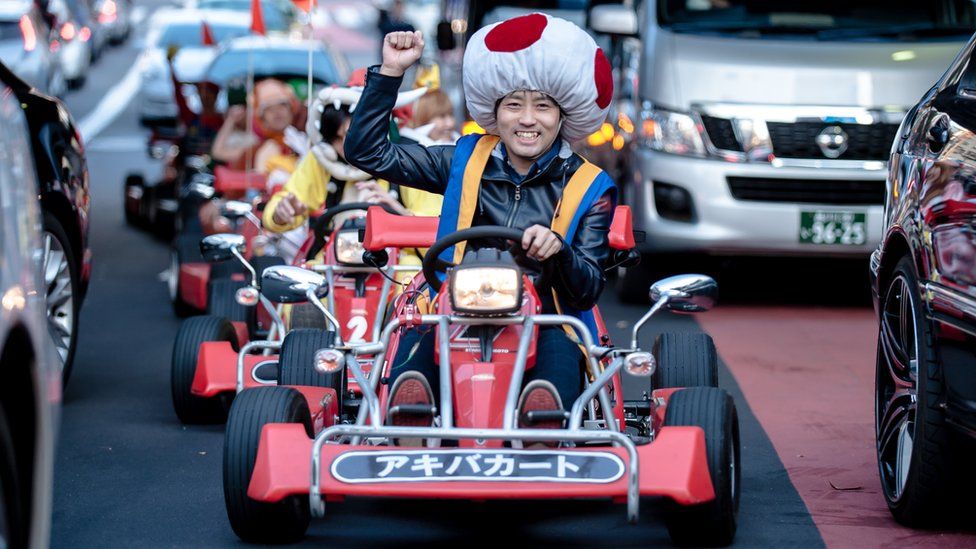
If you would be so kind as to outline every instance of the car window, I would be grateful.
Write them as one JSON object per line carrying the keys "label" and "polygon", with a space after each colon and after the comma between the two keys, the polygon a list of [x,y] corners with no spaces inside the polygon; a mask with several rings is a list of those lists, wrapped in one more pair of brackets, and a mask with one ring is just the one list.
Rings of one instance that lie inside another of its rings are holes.
{"label": "car window", "polygon": [[0,23],[0,40],[20,40],[22,37],[19,25],[17,22],[4,21]]}
{"label": "car window", "polygon": [[[201,23],[190,23],[188,24],[172,24],[163,29],[155,43],[156,47],[165,48],[171,46],[201,46],[203,36]],[[207,23],[215,39],[219,42],[235,37],[248,35],[249,28],[234,25],[222,25],[218,23]]]}

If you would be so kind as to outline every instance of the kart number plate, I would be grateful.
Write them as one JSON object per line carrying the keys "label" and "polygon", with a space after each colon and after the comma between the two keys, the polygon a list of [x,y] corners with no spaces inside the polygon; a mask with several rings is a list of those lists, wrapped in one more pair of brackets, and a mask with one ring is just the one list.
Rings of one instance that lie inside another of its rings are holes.
{"label": "kart number plate", "polygon": [[505,450],[501,451],[483,450],[373,451],[343,453],[331,463],[332,476],[341,482],[355,484],[368,483],[477,481],[583,483],[612,483],[623,476],[625,468],[623,461],[615,454],[603,452],[543,451]]}
{"label": "kart number plate", "polygon": [[799,243],[804,244],[827,245],[844,245],[859,246],[865,244],[867,240],[866,221],[866,214],[862,212],[822,210],[814,211],[801,211],[800,218]]}

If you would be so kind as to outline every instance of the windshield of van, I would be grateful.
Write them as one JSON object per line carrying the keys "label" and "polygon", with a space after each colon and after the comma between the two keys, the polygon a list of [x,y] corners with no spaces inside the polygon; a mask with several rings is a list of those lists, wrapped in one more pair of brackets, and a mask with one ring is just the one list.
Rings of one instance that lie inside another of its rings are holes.
{"label": "windshield of van", "polygon": [[661,25],[675,32],[706,34],[732,35],[748,38],[762,38],[767,37],[824,40],[911,41],[942,40],[957,40],[970,36],[976,29],[976,0],[664,0],[659,3],[658,17]]}

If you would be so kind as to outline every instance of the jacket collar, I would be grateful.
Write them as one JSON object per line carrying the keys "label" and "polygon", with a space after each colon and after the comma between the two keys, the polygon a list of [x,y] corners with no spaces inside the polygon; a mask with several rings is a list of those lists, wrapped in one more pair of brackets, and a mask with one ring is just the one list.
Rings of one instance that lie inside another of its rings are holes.
{"label": "jacket collar", "polygon": [[534,162],[525,176],[518,174],[509,162],[507,152],[503,144],[500,140],[492,152],[492,158],[486,167],[483,178],[494,181],[502,181],[518,185],[526,184],[548,174],[554,169],[564,165],[564,161],[572,156],[573,152],[569,143],[563,139],[559,139],[538,159]]}

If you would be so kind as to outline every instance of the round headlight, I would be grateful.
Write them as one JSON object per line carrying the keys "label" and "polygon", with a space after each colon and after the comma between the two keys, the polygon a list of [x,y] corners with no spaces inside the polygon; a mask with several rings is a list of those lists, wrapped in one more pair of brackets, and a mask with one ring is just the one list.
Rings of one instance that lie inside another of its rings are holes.
{"label": "round headlight", "polygon": [[656,368],[656,362],[652,353],[642,352],[636,352],[628,355],[625,359],[624,366],[624,370],[631,375],[641,377],[647,377],[652,376]]}
{"label": "round headlight", "polygon": [[518,269],[506,267],[462,267],[453,272],[450,288],[453,308],[457,311],[464,313],[484,313],[491,314],[516,312],[521,305],[522,297],[521,275]]}
{"label": "round headlight", "polygon": [[317,351],[314,357],[315,363],[315,369],[322,374],[329,374],[337,372],[342,369],[344,362],[344,354],[335,349],[322,349]]}

